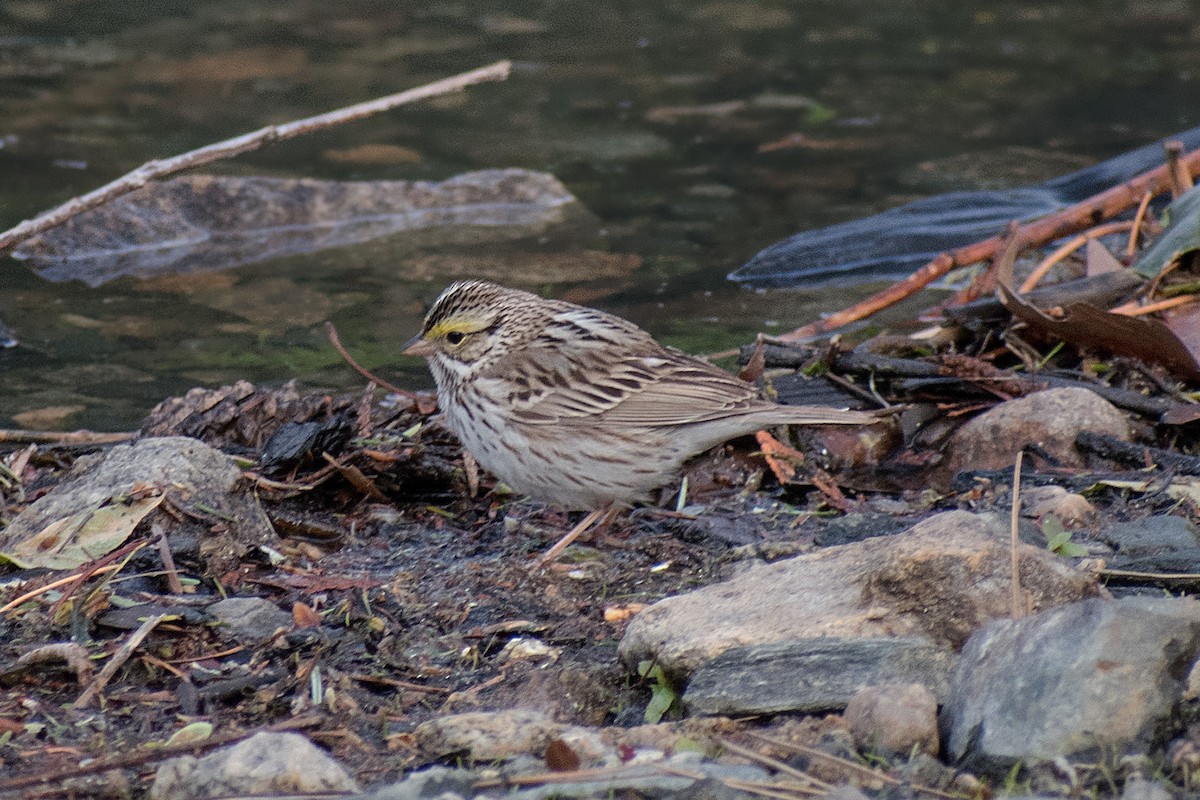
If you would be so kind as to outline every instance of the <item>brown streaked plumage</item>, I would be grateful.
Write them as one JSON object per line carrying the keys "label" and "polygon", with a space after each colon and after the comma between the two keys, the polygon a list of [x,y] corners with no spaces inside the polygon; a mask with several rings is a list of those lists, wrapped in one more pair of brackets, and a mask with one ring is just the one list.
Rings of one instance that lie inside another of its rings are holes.
{"label": "brown streaked plumage", "polygon": [[724,441],[777,424],[871,424],[879,420],[869,413],[809,406],[785,406],[762,399],[755,387],[683,351],[661,345],[637,325],[608,313],[472,279],[449,285],[429,310],[422,332],[406,345],[405,354],[426,356],[437,385],[439,402],[449,427],[482,465],[515,490],[568,509],[595,511],[639,502],[676,477],[684,461]]}

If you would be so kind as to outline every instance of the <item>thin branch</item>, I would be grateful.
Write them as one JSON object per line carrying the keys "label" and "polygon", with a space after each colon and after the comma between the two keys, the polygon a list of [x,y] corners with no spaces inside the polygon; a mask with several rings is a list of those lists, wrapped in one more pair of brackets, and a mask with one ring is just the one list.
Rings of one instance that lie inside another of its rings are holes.
{"label": "thin branch", "polygon": [[268,144],[365,118],[402,105],[463,89],[473,84],[507,79],[512,62],[501,61],[494,64],[391,95],[300,120],[264,128],[165,159],[148,162],[129,173],[89,193],[72,199],[63,204],[0,234],[0,254],[5,253],[28,238],[55,227],[75,216],[143,186],[155,179],[258,149]]}
{"label": "thin branch", "polygon": [[83,691],[72,707],[76,709],[86,708],[99,697],[109,682],[116,674],[155,627],[169,615],[163,614],[158,614],[147,619],[111,657],[89,687]]}
{"label": "thin branch", "polygon": [[16,429],[0,429],[0,443],[37,444],[47,444],[56,446],[79,445],[95,445],[118,444],[129,441],[136,436],[136,432],[99,433],[83,430],[68,432],[45,431]]}
{"label": "thin branch", "polygon": [[342,343],[335,327],[331,321],[325,321],[326,334],[334,348],[353,369],[375,384],[395,394],[405,397],[415,403],[417,398],[417,393],[399,387],[378,377],[358,363],[348,352]]}
{"label": "thin branch", "polygon": [[1043,260],[1025,280],[1017,292],[1023,294],[1031,292],[1053,266],[1057,264],[1091,240],[1096,239],[1109,234],[1131,230],[1136,222],[1133,221],[1116,221],[1097,226],[1076,236],[1058,248]]}
{"label": "thin branch", "polygon": [[1153,196],[1151,192],[1147,191],[1143,196],[1135,214],[1127,246],[1125,252],[1126,257],[1132,260],[1137,252],[1137,246],[1139,235],[1142,231],[1143,225],[1150,202]]}

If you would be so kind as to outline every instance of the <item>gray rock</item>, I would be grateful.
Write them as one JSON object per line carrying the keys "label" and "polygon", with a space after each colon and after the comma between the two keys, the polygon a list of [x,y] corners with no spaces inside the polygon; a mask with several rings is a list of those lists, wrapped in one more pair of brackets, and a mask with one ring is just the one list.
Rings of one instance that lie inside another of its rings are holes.
{"label": "gray rock", "polygon": [[683,697],[689,714],[736,715],[793,711],[812,712],[843,708],[862,687],[883,683],[923,683],[933,695],[944,696],[948,693],[950,671],[956,657],[952,650],[919,637],[871,638],[819,637],[806,640],[730,648],[696,670]]}
{"label": "gray rock", "polygon": [[[511,800],[551,800],[555,798],[610,798],[615,795],[676,800],[748,800],[756,796],[732,789],[723,781],[768,782],[769,775],[757,766],[698,761],[695,754],[679,754],[670,758],[638,763],[620,764],[596,779],[564,782],[549,782],[518,790],[504,789],[503,796]],[[475,784],[487,776],[484,770],[474,770],[434,767],[407,775],[404,780],[361,796],[359,800],[452,800],[476,795]],[[521,769],[506,767],[503,773],[513,777],[526,772],[544,773],[543,763],[519,759]]]}
{"label": "gray rock", "polygon": [[149,795],[154,800],[203,800],[234,795],[263,795],[317,793],[347,793],[359,791],[356,783],[338,763],[299,734],[260,732],[238,744],[218,750],[200,759],[188,756],[167,761],[159,767]]}
{"label": "gray rock", "polygon": [[1138,520],[1115,523],[1101,530],[1096,536],[1115,548],[1116,552],[1107,562],[1111,568],[1151,572],[1179,572],[1188,573],[1200,570],[1200,528],[1185,518],[1172,515],[1161,515]]}
{"label": "gray rock", "polygon": [[843,784],[832,788],[827,792],[821,796],[822,800],[870,800],[870,796],[857,787],[849,784]]}
{"label": "gray rock", "polygon": [[265,599],[253,597],[231,597],[219,601],[208,607],[208,611],[222,626],[222,631],[239,640],[254,642],[266,640],[281,630],[291,629],[293,617]]}
{"label": "gray rock", "polygon": [[361,800],[425,800],[463,798],[475,796],[475,785],[482,777],[478,770],[433,766],[407,775],[397,783],[382,787],[373,792],[363,795]]}
{"label": "gray rock", "polygon": [[1143,754],[1166,743],[1176,722],[1175,716],[1190,671],[1200,652],[1200,602],[1191,599],[1127,598],[1116,601],[1089,600],[1018,620],[998,621],[971,637],[952,676],[952,691],[944,706],[941,724],[948,757],[964,769],[1001,776],[1017,761],[1029,766],[1064,757],[1088,760],[1120,754]]}
{"label": "gray rock", "polygon": [[526,754],[542,757],[550,741],[556,739],[562,740],[578,755],[582,766],[593,766],[621,762],[615,749],[604,743],[593,729],[556,722],[539,712],[519,709],[491,712],[472,712],[439,717],[420,724],[414,731],[417,748],[431,758],[461,754],[477,762],[492,762]]}
{"label": "gray rock", "polygon": [[1127,780],[1121,795],[1121,800],[1173,800],[1173,793],[1162,783],[1152,781],[1140,776],[1134,776]]}
{"label": "gray rock", "polygon": [[[54,489],[28,506],[0,535],[0,552],[19,547],[19,542],[36,535],[50,525],[130,494],[139,486],[156,486],[182,508],[213,508],[227,526],[225,533],[206,535],[200,547],[212,574],[221,574],[252,547],[268,544],[276,547],[279,540],[266,516],[242,478],[242,472],[232,458],[198,440],[182,437],[145,438],[131,445],[119,445],[105,452],[80,458]],[[151,519],[160,520],[168,532],[175,521],[161,509],[151,512]]]}
{"label": "gray rock", "polygon": [[847,705],[843,716],[860,751],[889,756],[908,756],[914,753],[924,753],[936,756],[939,751],[939,737],[937,717],[937,698],[921,683],[871,685],[857,692]]}
{"label": "gray rock", "polygon": [[1014,465],[1017,451],[1027,445],[1035,445],[1065,466],[1084,466],[1083,459],[1074,444],[1078,432],[1089,431],[1129,441],[1132,430],[1125,415],[1109,402],[1093,392],[1082,388],[1059,388],[1041,391],[1005,402],[970,420],[955,432],[947,448],[947,468],[951,476],[960,470],[984,470],[1003,469]]}
{"label": "gray rock", "polygon": [[[630,624],[618,650],[628,666],[652,658],[675,678],[683,678],[731,647],[832,638],[916,637],[948,649],[958,649],[973,631],[990,620],[1010,614],[1010,560],[1006,520],[956,510],[931,517],[902,534],[865,540],[747,569],[730,580],[662,601],[639,613]],[[1035,608],[1044,608],[1104,593],[1094,579],[1043,549],[1019,545],[1021,584]]]}

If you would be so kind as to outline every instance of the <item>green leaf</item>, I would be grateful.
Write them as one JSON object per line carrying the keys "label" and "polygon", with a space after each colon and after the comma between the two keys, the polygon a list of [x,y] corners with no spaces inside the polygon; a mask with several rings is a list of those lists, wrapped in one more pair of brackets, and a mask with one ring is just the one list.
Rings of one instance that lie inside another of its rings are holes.
{"label": "green leaf", "polygon": [[167,747],[177,746],[201,742],[211,737],[214,728],[211,722],[194,722],[175,732],[166,743]]}
{"label": "green leaf", "polygon": [[651,688],[652,694],[651,699],[644,713],[644,721],[648,724],[655,724],[661,721],[678,699],[677,693],[670,686],[663,684],[656,684]]}
{"label": "green leaf", "polygon": [[1185,254],[1200,249],[1200,187],[1195,187],[1182,195],[1171,203],[1163,213],[1170,220],[1162,233],[1152,244],[1143,251],[1132,267],[1138,274],[1148,278],[1154,278]]}

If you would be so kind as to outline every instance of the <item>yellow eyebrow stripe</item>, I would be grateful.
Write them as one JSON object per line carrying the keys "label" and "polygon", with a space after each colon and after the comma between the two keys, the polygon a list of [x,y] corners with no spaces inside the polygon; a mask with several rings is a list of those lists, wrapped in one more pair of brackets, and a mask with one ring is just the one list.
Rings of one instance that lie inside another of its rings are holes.
{"label": "yellow eyebrow stripe", "polygon": [[456,318],[436,323],[426,332],[425,338],[434,339],[441,338],[452,332],[467,334],[478,332],[486,328],[486,324],[479,320]]}

